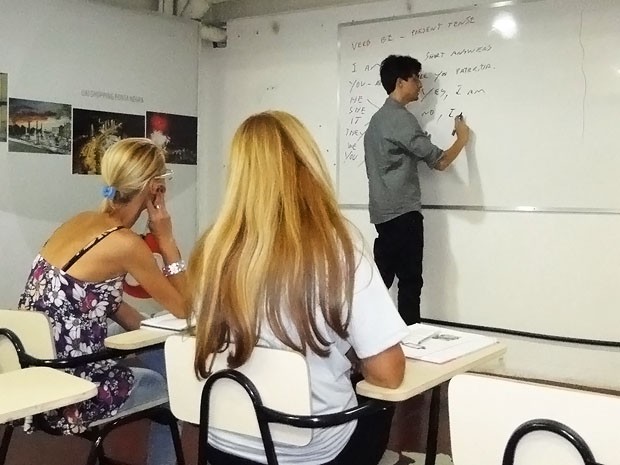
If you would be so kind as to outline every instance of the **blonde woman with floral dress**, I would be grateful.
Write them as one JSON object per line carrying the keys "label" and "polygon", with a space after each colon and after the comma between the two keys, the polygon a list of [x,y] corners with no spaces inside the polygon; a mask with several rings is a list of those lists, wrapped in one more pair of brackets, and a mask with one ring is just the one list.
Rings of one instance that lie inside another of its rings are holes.
{"label": "blonde woman with floral dress", "polygon": [[[65,359],[103,351],[109,317],[127,330],[138,329],[144,316],[123,301],[123,280],[129,272],[151,296],[165,308],[178,317],[185,317],[186,313],[182,295],[185,287],[185,267],[174,238],[171,219],[165,204],[166,179],[172,172],[166,169],[164,151],[147,139],[129,138],[118,142],[109,148],[102,158],[103,200],[100,210],[82,212],[62,224],[49,238],[35,259],[19,304],[20,309],[44,312],[49,317],[58,358]],[[87,401],[46,413],[46,419],[50,427],[68,435],[84,431],[88,424],[142,404],[167,398],[163,355],[160,350],[145,356],[147,368],[128,367],[114,360],[104,360],[67,370],[76,375],[92,381],[98,385],[97,396]],[[170,436],[163,425],[152,424],[148,465],[168,465],[176,462]],[[158,242],[166,266],[161,270],[144,240],[130,229],[146,210],[149,227]]]}

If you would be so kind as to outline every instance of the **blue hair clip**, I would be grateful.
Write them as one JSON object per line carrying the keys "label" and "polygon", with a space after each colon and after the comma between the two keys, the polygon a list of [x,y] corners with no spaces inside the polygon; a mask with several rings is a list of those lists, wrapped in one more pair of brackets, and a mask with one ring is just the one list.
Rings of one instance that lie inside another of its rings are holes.
{"label": "blue hair clip", "polygon": [[116,192],[116,188],[112,186],[104,186],[102,189],[102,193],[103,197],[111,201],[114,197]]}

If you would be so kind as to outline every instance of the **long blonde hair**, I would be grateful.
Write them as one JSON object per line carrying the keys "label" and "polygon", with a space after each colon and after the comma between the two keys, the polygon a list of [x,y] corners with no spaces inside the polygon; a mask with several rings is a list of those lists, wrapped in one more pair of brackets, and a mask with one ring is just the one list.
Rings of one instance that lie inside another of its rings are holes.
{"label": "long blonde hair", "polygon": [[[228,181],[222,210],[216,222],[198,241],[191,256],[188,271],[190,307],[193,315],[197,317],[195,370],[198,376],[206,377],[210,373],[205,363],[209,355],[221,350],[231,341],[236,344],[227,362],[234,369],[247,361],[257,343],[261,324],[268,324],[277,338],[293,350],[304,353],[309,349],[321,356],[328,356],[330,340],[320,332],[318,309],[329,327],[343,338],[347,337],[355,267],[354,247],[347,223],[339,210],[332,185],[317,144],[302,123],[292,115],[278,111],[270,111],[251,116],[243,122],[234,135],[230,151]],[[289,334],[292,326],[297,334]]]}
{"label": "long blonde hair", "polygon": [[111,212],[116,205],[126,203],[142,191],[151,179],[165,172],[165,151],[147,138],[128,138],[117,142],[107,149],[101,160],[101,173],[104,184],[113,187],[116,191],[113,197],[103,201],[100,208],[101,212]]}

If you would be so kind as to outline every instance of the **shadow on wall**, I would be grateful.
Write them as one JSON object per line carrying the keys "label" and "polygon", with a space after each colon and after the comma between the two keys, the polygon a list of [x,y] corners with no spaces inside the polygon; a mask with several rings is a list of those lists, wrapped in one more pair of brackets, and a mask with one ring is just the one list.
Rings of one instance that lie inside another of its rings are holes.
{"label": "shadow on wall", "polygon": [[[101,193],[103,185],[100,175],[71,175],[71,157],[66,155],[42,155],[19,153],[8,153],[6,158],[3,188],[0,197],[0,211],[14,217],[23,241],[38,247],[52,232],[57,225],[83,210],[96,210],[103,199]],[[169,203],[189,189],[195,194],[194,170],[195,166],[172,165],[175,172],[175,179],[169,183],[169,193],[167,197]],[[38,223],[52,224],[49,229],[32,226]]]}

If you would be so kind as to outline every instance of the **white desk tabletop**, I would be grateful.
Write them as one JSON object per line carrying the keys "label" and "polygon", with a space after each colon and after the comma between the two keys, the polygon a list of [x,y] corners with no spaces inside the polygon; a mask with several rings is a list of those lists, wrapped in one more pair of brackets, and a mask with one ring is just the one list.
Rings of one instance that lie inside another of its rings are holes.
{"label": "white desk tabletop", "polygon": [[506,351],[506,346],[502,343],[498,343],[443,364],[438,364],[411,359],[407,359],[406,363],[404,380],[399,388],[391,389],[375,386],[365,381],[360,381],[356,386],[357,393],[366,397],[394,402],[398,402],[411,398],[428,390],[450,379],[456,375],[479,367],[502,356]]}
{"label": "white desk tabletop", "polygon": [[[359,382],[356,387],[357,393],[367,397],[396,402],[408,399],[428,390],[450,379],[457,374],[466,372],[479,367],[502,356],[506,351],[506,346],[501,342],[467,355],[443,364],[438,364],[411,359],[407,359],[404,380],[400,387],[396,389],[390,389],[378,387],[364,381]],[[154,329],[144,328],[112,336],[105,339],[105,347],[121,350],[135,350],[164,342],[170,336],[179,332]]]}
{"label": "white desk tabletop", "polygon": [[0,424],[68,405],[94,397],[97,393],[97,388],[94,383],[58,370],[46,367],[33,367],[0,374]]}
{"label": "white desk tabletop", "polygon": [[122,350],[134,350],[162,343],[170,336],[179,333],[175,331],[171,331],[156,329],[150,329],[142,328],[135,330],[126,332],[111,336],[105,339],[104,343],[107,348]]}

